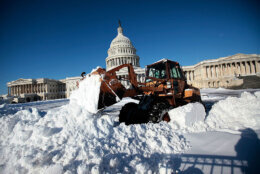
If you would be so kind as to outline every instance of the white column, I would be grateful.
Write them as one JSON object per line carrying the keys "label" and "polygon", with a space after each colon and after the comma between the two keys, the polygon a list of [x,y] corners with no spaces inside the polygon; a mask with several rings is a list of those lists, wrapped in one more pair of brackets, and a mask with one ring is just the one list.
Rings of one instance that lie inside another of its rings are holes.
{"label": "white column", "polygon": [[246,73],[246,62],[242,62],[242,69],[244,76]]}
{"label": "white column", "polygon": [[260,71],[260,62],[256,60],[255,62],[256,72],[257,73],[259,73]]}
{"label": "white column", "polygon": [[235,63],[237,75],[240,74],[241,74],[240,69],[238,62]]}
{"label": "white column", "polygon": [[216,65],[216,77],[219,77],[220,75],[220,66],[218,65]]}
{"label": "white column", "polygon": [[212,73],[214,78],[216,78],[216,68],[214,64],[212,67]]}
{"label": "white column", "polygon": [[206,71],[206,67],[203,67],[201,77],[201,79],[203,79],[207,78]]}
{"label": "white column", "polygon": [[217,76],[217,65],[214,65],[214,72],[215,70],[214,75],[216,79]]}
{"label": "white column", "polygon": [[231,68],[229,63],[227,63],[227,73],[229,77],[231,73]]}
{"label": "white column", "polygon": [[247,75],[251,73],[250,72],[249,62],[246,61],[245,63],[246,65],[246,73]]}
{"label": "white column", "polygon": [[220,69],[220,76],[223,77],[223,65],[221,64],[219,65]]}
{"label": "white column", "polygon": [[222,74],[224,78],[225,75],[225,64],[222,64]]}
{"label": "white column", "polygon": [[255,71],[255,66],[254,61],[250,61],[251,67],[252,72],[251,70],[252,74],[253,74],[257,73]]}
{"label": "white column", "polygon": [[207,66],[206,71],[207,69],[207,78],[210,78],[210,66]]}
{"label": "white column", "polygon": [[231,67],[231,75],[234,76],[234,71],[235,73],[232,61],[230,65],[231,65],[230,69]]}
{"label": "white column", "polygon": [[203,77],[208,78],[207,65],[205,68],[205,76]]}
{"label": "white column", "polygon": [[209,66],[208,69],[208,77],[211,78],[213,77],[210,75],[212,75],[211,70],[211,66]]}
{"label": "white column", "polygon": [[242,76],[242,62],[239,62],[239,67],[240,73]]}

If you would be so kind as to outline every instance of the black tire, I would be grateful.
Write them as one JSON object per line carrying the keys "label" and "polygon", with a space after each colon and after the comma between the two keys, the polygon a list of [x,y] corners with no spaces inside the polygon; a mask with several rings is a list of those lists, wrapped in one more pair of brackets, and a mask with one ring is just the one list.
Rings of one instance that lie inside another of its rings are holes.
{"label": "black tire", "polygon": [[122,107],[122,108],[119,115],[119,121],[120,123],[125,122],[129,124],[130,120],[132,120],[131,117],[133,116],[131,116],[133,113],[133,111],[138,109],[138,105],[136,103],[130,102],[132,103],[128,103]]}
{"label": "black tire", "polygon": [[172,108],[171,107],[167,101],[160,101],[162,102],[155,103],[150,111],[149,116],[150,114],[149,121],[153,123],[158,123],[163,120],[165,119],[163,118],[167,115],[168,111]]}

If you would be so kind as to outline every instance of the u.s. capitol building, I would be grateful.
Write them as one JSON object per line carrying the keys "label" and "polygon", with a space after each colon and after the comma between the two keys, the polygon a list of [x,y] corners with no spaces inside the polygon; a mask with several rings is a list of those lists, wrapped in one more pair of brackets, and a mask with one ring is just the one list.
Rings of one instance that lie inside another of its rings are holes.
{"label": "u.s. capitol building", "polygon": [[[188,83],[199,88],[215,88],[219,87],[228,88],[260,88],[260,54],[237,54],[234,55],[216,59],[206,60],[203,61],[191,66],[183,66],[182,68]],[[14,98],[13,102],[27,102],[41,100],[45,100],[65,98],[69,98],[72,91],[77,89],[77,82],[80,81],[81,77],[69,77],[69,78],[58,80],[44,78],[36,79],[20,79],[13,81],[7,83],[8,89],[8,95]],[[144,82],[145,78],[145,69],[140,67],[140,58],[136,53],[137,51],[130,40],[130,39],[123,35],[123,29],[120,23],[117,29],[117,36],[112,41],[108,50],[108,56],[106,59],[106,70],[109,70],[126,63],[130,63],[132,64],[137,75],[137,80],[140,82]],[[117,72],[117,76],[127,78],[128,72],[126,68]],[[130,83],[127,81],[122,81],[122,83],[126,88],[130,87]]]}

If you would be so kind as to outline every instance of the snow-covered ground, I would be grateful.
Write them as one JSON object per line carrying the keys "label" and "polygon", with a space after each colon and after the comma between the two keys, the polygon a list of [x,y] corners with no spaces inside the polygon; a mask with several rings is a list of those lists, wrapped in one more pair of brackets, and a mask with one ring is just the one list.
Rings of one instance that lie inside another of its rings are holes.
{"label": "snow-covered ground", "polygon": [[206,107],[206,113],[201,103],[195,103],[174,109],[169,112],[171,119],[169,123],[163,122],[156,124],[144,124],[127,126],[118,122],[118,115],[121,108],[125,103],[138,101],[127,98],[101,111],[96,111],[98,88],[100,84],[99,78],[91,77],[82,82],[79,89],[72,95],[71,100],[57,100],[10,105],[5,104],[0,106],[0,173],[101,173],[193,173],[197,174],[204,173],[257,173],[260,154],[260,143],[259,139],[260,131],[260,89],[254,90],[201,89],[202,98]]}

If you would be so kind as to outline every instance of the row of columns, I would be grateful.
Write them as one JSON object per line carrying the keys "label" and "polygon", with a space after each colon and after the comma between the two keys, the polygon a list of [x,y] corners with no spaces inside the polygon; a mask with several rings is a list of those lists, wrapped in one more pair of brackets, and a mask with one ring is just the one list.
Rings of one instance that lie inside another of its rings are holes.
{"label": "row of columns", "polygon": [[139,66],[139,62],[137,58],[131,57],[120,57],[118,58],[114,58],[107,61],[107,67],[110,67],[108,68],[115,66],[117,66],[128,63],[131,63],[135,66]]}
{"label": "row of columns", "polygon": [[32,93],[40,93],[47,92],[47,84],[40,83],[42,84],[31,84],[19,85],[8,87],[8,95],[16,95]]}
{"label": "row of columns", "polygon": [[118,53],[126,53],[135,54],[134,50],[130,48],[129,49],[125,48],[119,48],[118,51]]}
{"label": "row of columns", "polygon": [[252,75],[258,73],[256,72],[260,72],[260,65],[259,61],[254,61],[246,61],[236,62],[224,63],[217,65],[210,65],[203,68],[205,68],[204,71],[205,72],[204,77],[209,78],[214,78],[226,76],[246,75]]}
{"label": "row of columns", "polygon": [[194,70],[190,70],[192,71],[186,71],[186,79],[190,81],[193,81],[195,78],[194,74]]}

